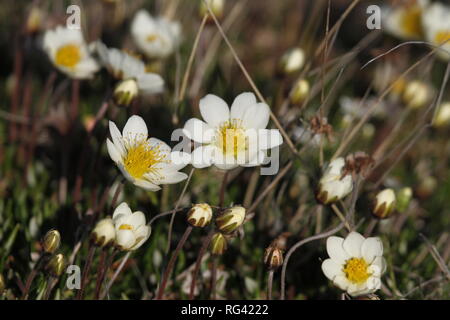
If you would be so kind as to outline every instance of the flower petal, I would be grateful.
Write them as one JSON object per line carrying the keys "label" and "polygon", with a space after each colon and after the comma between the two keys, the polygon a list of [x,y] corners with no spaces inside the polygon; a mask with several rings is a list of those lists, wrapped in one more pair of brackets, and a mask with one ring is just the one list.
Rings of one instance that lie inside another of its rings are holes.
{"label": "flower petal", "polygon": [[342,265],[335,262],[335,261],[331,259],[328,259],[324,260],[321,266],[323,272],[327,278],[333,281],[336,276],[341,275],[343,274],[342,269]]}
{"label": "flower petal", "polygon": [[348,280],[344,275],[339,275],[334,278],[333,283],[335,285],[339,288],[344,291],[346,291],[351,284]]}
{"label": "flower petal", "polygon": [[122,162],[122,157],[120,153],[117,149],[115,145],[107,138],[107,149],[110,156],[112,160],[116,163],[118,163]]}
{"label": "flower petal", "polygon": [[267,127],[269,121],[270,115],[270,109],[268,105],[264,103],[258,103],[248,108],[247,107],[242,119],[244,127],[246,128],[263,129]]}
{"label": "flower petal", "polygon": [[122,135],[114,122],[110,121],[109,122],[109,129],[112,140],[116,148],[120,153],[123,156],[125,152],[125,148],[123,144],[123,142]]}
{"label": "flower petal", "polygon": [[215,147],[214,147],[210,145],[205,145],[207,146],[200,146],[195,149],[194,150],[191,155],[192,160],[192,166],[196,168],[203,168],[211,166],[213,162],[215,150]]}
{"label": "flower petal", "polygon": [[190,139],[196,142],[201,143],[210,143],[214,136],[214,132],[213,128],[206,123],[200,120],[195,118],[190,118],[185,124],[183,130],[184,134]]}
{"label": "flower petal", "polygon": [[123,129],[123,138],[127,140],[128,143],[133,143],[137,141],[141,141],[142,139],[146,139],[148,135],[148,132],[147,127],[142,117],[136,115],[132,115],[128,120]]}
{"label": "flower petal", "polygon": [[347,235],[347,236],[343,243],[343,247],[346,252],[352,257],[360,258],[361,256],[361,246],[365,239],[362,235],[356,232],[352,232]]}
{"label": "flower petal", "polygon": [[127,216],[132,214],[132,212],[127,203],[126,202],[122,202],[122,203],[118,205],[114,211],[112,219],[115,220],[118,215],[123,215]]}
{"label": "flower petal", "polygon": [[145,225],[146,221],[144,213],[140,211],[137,211],[133,213],[132,214],[129,218],[129,224],[130,224],[136,229],[140,227],[141,225]]}
{"label": "flower petal", "polygon": [[230,118],[235,119],[243,119],[247,108],[257,104],[257,101],[255,95],[251,92],[244,92],[237,96],[233,102],[231,106],[231,109]]}
{"label": "flower petal", "polygon": [[343,247],[344,239],[340,237],[332,236],[327,239],[327,241],[326,246],[328,255],[329,255],[331,259],[335,261],[337,263],[343,265],[350,257]]}
{"label": "flower petal", "polygon": [[162,188],[146,180],[140,179],[137,180],[133,181],[133,183],[137,186],[142,188],[148,191],[158,191]]}
{"label": "flower petal", "polygon": [[276,129],[262,129],[258,130],[258,148],[262,150],[265,150],[273,148],[278,146],[282,144],[283,142],[283,138],[280,132]]}
{"label": "flower petal", "polygon": [[186,179],[187,179],[188,175],[186,173],[180,172],[174,172],[167,175],[160,179],[160,184],[173,184],[178,183]]}
{"label": "flower petal", "polygon": [[136,238],[133,231],[129,230],[118,230],[116,233],[116,240],[117,244],[125,250],[128,250],[134,246],[136,241]]}
{"label": "flower petal", "polygon": [[230,114],[229,108],[227,104],[224,100],[217,96],[209,94],[200,100],[199,104],[200,112],[202,116],[206,123],[213,127],[217,127],[223,122],[229,120]]}
{"label": "flower petal", "polygon": [[381,256],[382,256],[383,252],[383,244],[380,238],[378,237],[369,237],[364,240],[361,247],[361,252],[362,256],[365,260],[367,263],[371,264],[376,257]]}

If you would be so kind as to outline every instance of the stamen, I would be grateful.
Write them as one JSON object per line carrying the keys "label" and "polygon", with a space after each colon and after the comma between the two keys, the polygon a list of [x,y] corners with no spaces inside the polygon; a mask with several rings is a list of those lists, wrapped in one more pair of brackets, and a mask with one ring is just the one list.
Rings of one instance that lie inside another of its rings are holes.
{"label": "stamen", "polygon": [[73,44],[69,44],[63,46],[58,49],[56,53],[55,60],[56,64],[62,66],[69,68],[72,68],[78,64],[81,59],[81,55],[80,50],[78,46]]}
{"label": "stamen", "polygon": [[248,149],[248,139],[245,133],[245,130],[242,125],[242,120],[238,119],[232,119],[225,122],[219,127],[217,136],[216,137],[216,141],[218,148],[222,151],[224,155],[231,155],[237,158],[240,153]]}
{"label": "stamen", "polygon": [[343,270],[348,280],[353,283],[358,284],[364,283],[370,276],[371,275],[368,271],[368,267],[369,267],[365,260],[362,258],[352,258],[348,260],[347,260]]}

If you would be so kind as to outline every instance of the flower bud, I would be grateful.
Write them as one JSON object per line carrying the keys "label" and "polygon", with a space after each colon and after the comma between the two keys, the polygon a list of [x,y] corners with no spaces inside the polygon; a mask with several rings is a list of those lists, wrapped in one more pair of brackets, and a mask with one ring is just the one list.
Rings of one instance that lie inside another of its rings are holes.
{"label": "flower bud", "polygon": [[37,32],[41,29],[44,18],[44,14],[42,10],[40,8],[33,6],[35,7],[32,7],[28,15],[26,23],[26,27],[25,29],[27,33],[32,34],[36,33]]}
{"label": "flower bud", "polygon": [[279,268],[283,263],[283,250],[282,250],[278,247],[274,245],[270,245],[270,246],[266,248],[264,255],[264,262],[267,267],[269,270],[273,270]]}
{"label": "flower bud", "polygon": [[44,252],[51,254],[55,253],[58,248],[59,248],[61,239],[59,231],[55,229],[51,229],[53,230],[48,231],[44,237],[42,241],[42,245]]}
{"label": "flower bud", "polygon": [[391,189],[384,189],[376,195],[375,203],[372,214],[376,217],[382,219],[388,218],[394,210],[395,208],[396,201],[396,197],[394,191]]}
{"label": "flower bud", "polygon": [[280,71],[284,74],[290,74],[298,71],[303,67],[305,60],[305,55],[304,51],[300,48],[292,48],[287,51],[281,58],[279,66]]}
{"label": "flower bud", "polygon": [[353,187],[353,183],[351,174],[343,174],[345,166],[345,162],[344,158],[337,158],[330,163],[327,169],[319,182],[319,186],[316,195],[317,200],[323,204],[327,205],[337,201],[345,197],[352,191]]}
{"label": "flower bud", "polygon": [[118,105],[128,107],[135,98],[137,97],[139,90],[137,83],[135,79],[126,79],[121,81],[120,81],[115,88],[113,96],[114,100],[114,102]]}
{"label": "flower bud", "polygon": [[202,204],[197,204],[192,207],[188,213],[187,218],[188,223],[195,227],[204,227],[209,224],[212,218],[212,210],[211,208],[208,204],[204,203]]}
{"label": "flower bud", "polygon": [[227,241],[225,237],[222,233],[217,233],[215,234],[214,234],[211,241],[211,245],[210,249],[212,254],[217,255],[221,255],[226,251],[227,247]]}
{"label": "flower bud", "polygon": [[396,209],[399,212],[403,212],[407,210],[411,201],[413,193],[411,188],[409,187],[405,187],[397,191],[397,195],[396,196],[397,200],[397,204]]}
{"label": "flower bud", "polygon": [[442,103],[438,110],[436,116],[434,120],[433,126],[436,128],[442,128],[450,125],[450,102]]}
{"label": "flower bud", "polygon": [[3,276],[4,275],[0,274],[0,293],[1,295],[4,291],[6,287],[5,281]]}
{"label": "flower bud", "polygon": [[299,79],[295,84],[290,97],[291,103],[295,104],[299,104],[303,102],[309,94],[310,88],[309,82],[305,79]]}
{"label": "flower bud", "polygon": [[403,101],[409,108],[414,109],[418,109],[422,107],[430,100],[431,96],[430,88],[424,83],[420,81],[412,81],[406,85],[405,89],[403,93]]}
{"label": "flower bud", "polygon": [[114,243],[116,235],[114,226],[113,221],[112,219],[108,217],[99,221],[92,232],[91,238],[94,244],[100,247],[111,245]]}
{"label": "flower bud", "polygon": [[47,264],[45,269],[50,275],[54,277],[58,277],[61,276],[64,271],[66,262],[63,254],[57,254],[51,258]]}
{"label": "flower bud", "polygon": [[228,234],[234,232],[237,228],[241,226],[244,221],[245,215],[247,210],[241,206],[235,206],[225,210],[220,216],[215,219],[216,225],[221,232]]}
{"label": "flower bud", "polygon": [[[226,1],[222,0],[206,0],[206,1],[211,8],[211,9],[215,16],[219,19],[223,16],[224,2]],[[206,2],[202,0],[201,1],[199,9],[200,16],[202,17],[209,12],[208,9]],[[208,19],[212,21],[212,18]]]}

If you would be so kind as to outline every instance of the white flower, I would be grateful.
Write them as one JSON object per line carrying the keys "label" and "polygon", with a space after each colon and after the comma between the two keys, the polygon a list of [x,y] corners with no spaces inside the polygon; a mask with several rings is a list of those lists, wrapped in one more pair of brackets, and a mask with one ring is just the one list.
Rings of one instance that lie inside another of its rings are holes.
{"label": "white flower", "polygon": [[55,30],[47,30],[44,35],[43,42],[43,47],[52,63],[62,72],[72,78],[79,79],[91,78],[97,70],[98,72],[99,66],[95,60],[90,55],[82,34],[80,29],[68,29],[59,25]]}
{"label": "white flower", "polygon": [[151,233],[151,228],[146,223],[145,215],[140,211],[132,212],[127,203],[123,202],[115,209],[113,216],[113,220],[116,233],[116,245],[122,250],[135,250],[141,246],[149,237]]}
{"label": "white flower", "polygon": [[144,94],[154,94],[162,92],[164,87],[164,81],[160,75],[154,73],[146,72],[145,64],[140,60],[120,50],[113,48],[107,48],[102,42],[97,42],[96,47],[100,59],[102,63],[115,78],[123,80],[134,79],[140,92]]}
{"label": "white flower", "polygon": [[450,7],[444,5],[438,2],[432,4],[424,11],[422,21],[423,19],[423,24],[425,36],[426,40],[438,46],[442,45],[437,51],[438,56],[442,58],[443,60],[448,61],[450,60]]}
{"label": "white flower", "polygon": [[163,17],[153,17],[146,11],[142,9],[137,12],[132,22],[131,29],[131,33],[138,48],[146,55],[150,58],[164,58],[173,53],[180,43],[181,37],[181,30],[179,22],[173,22]]}
{"label": "white flower", "polygon": [[254,93],[246,92],[236,97],[230,109],[225,101],[215,95],[209,94],[200,100],[200,112],[205,122],[195,118],[188,120],[185,124],[183,131],[188,138],[204,145],[196,148],[192,154],[193,166],[199,168],[207,167],[213,164],[220,169],[227,170],[240,166],[257,166],[264,162],[266,150],[279,146],[283,141],[281,134],[275,129],[265,129],[269,121],[270,113],[269,105],[262,103],[257,103]]}
{"label": "white flower", "polygon": [[385,272],[386,264],[383,256],[383,244],[379,237],[373,237],[365,238],[357,232],[350,232],[345,239],[340,237],[332,236],[327,239],[327,251],[330,258],[323,261],[322,266],[322,270],[327,278],[331,280],[338,287],[342,290],[346,291],[352,296],[358,296],[373,293],[381,287],[381,275]]}
{"label": "white flower", "polygon": [[351,174],[347,174],[343,177],[343,170],[345,166],[345,162],[344,158],[337,158],[330,163],[327,169],[319,182],[319,189],[317,195],[317,199],[323,203],[323,204],[327,204],[338,201],[346,196],[352,191],[353,187],[353,182]]}
{"label": "white flower", "polygon": [[110,157],[114,161],[126,178],[136,185],[150,191],[156,191],[161,189],[159,184],[172,184],[177,183],[187,178],[187,174],[177,171],[183,168],[189,163],[190,157],[188,154],[176,151],[172,152],[170,147],[162,141],[156,138],[148,138],[147,126],[141,117],[135,115],[129,118],[121,134],[116,125],[111,120],[109,123],[109,128],[112,140],[107,139],[107,147]]}
{"label": "white flower", "polygon": [[428,4],[428,0],[417,0],[406,4],[393,7],[384,7],[382,11],[383,28],[389,33],[398,38],[405,40],[411,40],[420,39],[422,36],[422,14]]}
{"label": "white flower", "polygon": [[300,70],[303,66],[305,62],[305,55],[304,51],[300,48],[292,48],[287,51],[281,58],[280,63],[280,67],[283,72],[287,74],[289,74]]}
{"label": "white flower", "polygon": [[446,102],[441,104],[437,112],[435,120],[433,124],[434,127],[438,128],[448,126],[450,123],[450,102]]}

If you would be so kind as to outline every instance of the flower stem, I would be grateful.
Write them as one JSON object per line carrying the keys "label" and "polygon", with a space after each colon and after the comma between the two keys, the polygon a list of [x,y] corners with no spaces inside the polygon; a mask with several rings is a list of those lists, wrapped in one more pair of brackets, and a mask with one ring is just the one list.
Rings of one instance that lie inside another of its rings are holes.
{"label": "flower stem", "polygon": [[213,255],[212,259],[211,276],[211,300],[216,300],[216,286],[217,270],[218,256],[214,255]]}
{"label": "flower stem", "polygon": [[193,228],[193,227],[189,225],[186,229],[176,248],[171,257],[168,265],[163,275],[163,276],[158,292],[156,299],[161,300],[163,296],[166,285],[177,258],[187,239],[191,232]]}
{"label": "flower stem", "polygon": [[38,273],[42,263],[43,257],[43,255],[41,255],[38,259],[35,265],[29,275],[26,281],[25,287],[23,291],[22,300],[26,300],[28,299],[28,295],[33,281],[36,276]]}
{"label": "flower stem", "polygon": [[272,270],[270,270],[268,274],[268,278],[267,293],[267,298],[268,300],[272,300],[272,293],[273,281],[274,271]]}
{"label": "flower stem", "polygon": [[46,287],[45,292],[43,296],[42,300],[48,300],[50,296],[52,291],[58,280],[59,279],[52,276],[49,276]]}
{"label": "flower stem", "polygon": [[98,301],[100,293],[102,286],[103,281],[106,273],[106,267],[107,249],[103,248],[102,249],[100,259],[97,272],[97,278],[95,292],[94,299]]}
{"label": "flower stem", "polygon": [[91,244],[90,244],[89,248],[88,255],[86,262],[84,266],[81,282],[81,287],[77,295],[77,300],[82,300],[84,297],[84,293],[85,287],[87,283],[87,280],[90,269],[93,259],[95,251],[95,246]]}
{"label": "flower stem", "polygon": [[203,242],[202,246],[199,253],[195,264],[195,268],[193,272],[191,284],[190,289],[189,299],[192,300],[194,297],[195,288],[196,284],[196,280],[199,272],[202,260],[203,257],[211,241],[212,237],[214,234],[214,229],[212,229],[207,236]]}

